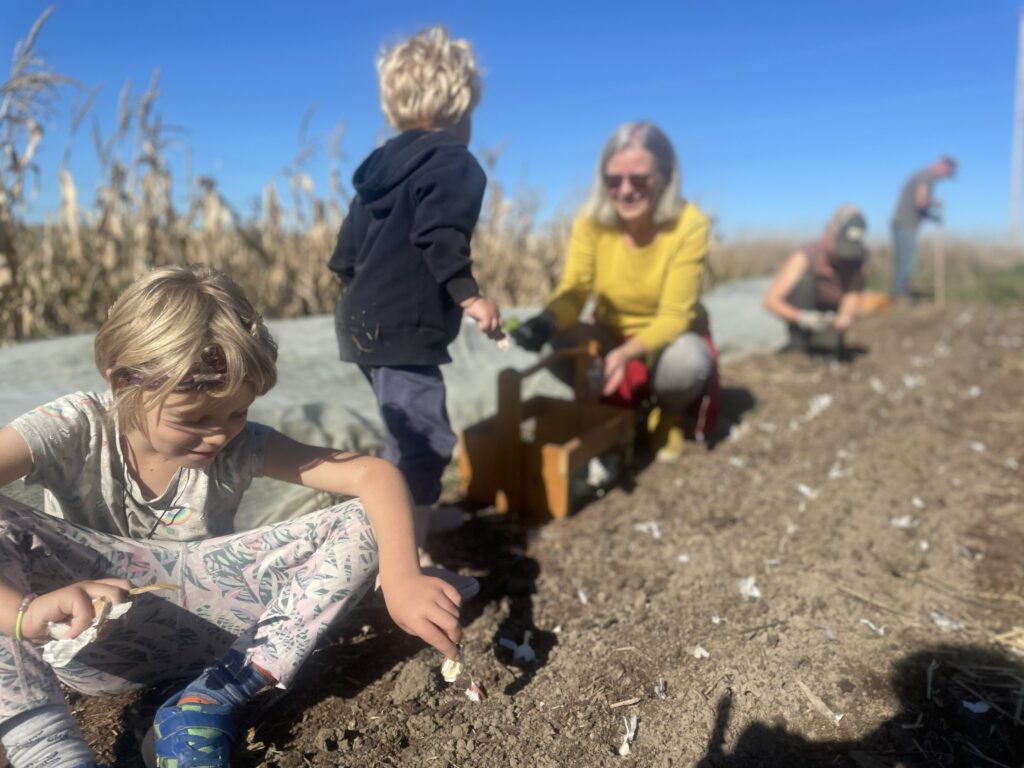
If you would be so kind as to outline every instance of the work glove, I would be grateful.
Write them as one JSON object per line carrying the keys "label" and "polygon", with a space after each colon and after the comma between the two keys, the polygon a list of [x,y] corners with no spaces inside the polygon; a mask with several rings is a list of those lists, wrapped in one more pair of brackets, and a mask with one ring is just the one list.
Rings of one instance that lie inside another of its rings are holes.
{"label": "work glove", "polygon": [[539,351],[551,338],[557,330],[557,323],[555,318],[549,311],[544,311],[529,319],[508,333],[521,348],[534,352]]}
{"label": "work glove", "polygon": [[796,324],[799,328],[813,333],[825,331],[832,328],[835,318],[835,313],[815,310],[801,310],[797,319]]}

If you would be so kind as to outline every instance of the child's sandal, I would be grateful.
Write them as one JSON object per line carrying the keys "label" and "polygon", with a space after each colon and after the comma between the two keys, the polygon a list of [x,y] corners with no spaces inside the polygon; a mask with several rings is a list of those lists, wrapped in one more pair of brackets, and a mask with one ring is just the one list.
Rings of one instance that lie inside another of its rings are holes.
{"label": "child's sandal", "polygon": [[176,704],[186,691],[179,691],[169,698],[156,713],[154,723],[143,744],[143,756],[148,768],[230,768],[231,747],[238,735],[231,707],[226,705],[191,703],[180,705]]}

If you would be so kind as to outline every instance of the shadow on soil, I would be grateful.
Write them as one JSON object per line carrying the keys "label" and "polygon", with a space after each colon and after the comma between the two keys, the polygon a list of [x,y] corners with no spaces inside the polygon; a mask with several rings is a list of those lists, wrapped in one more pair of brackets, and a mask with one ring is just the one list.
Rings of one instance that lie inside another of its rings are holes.
{"label": "shadow on soil", "polygon": [[[503,617],[493,636],[493,646],[498,659],[516,675],[504,692],[508,695],[514,695],[528,686],[539,669],[546,665],[551,651],[557,643],[557,635],[537,628],[534,622],[533,600],[540,571],[538,562],[527,555],[529,540],[532,530],[500,515],[474,517],[454,536],[448,537],[436,546],[441,562],[454,569],[465,568],[481,581],[481,593],[462,609],[463,626],[469,625],[492,604],[497,604]],[[530,632],[529,644],[536,655],[536,662],[521,666],[514,662],[514,652],[499,645],[502,640],[522,643],[526,632]]]}
{"label": "shadow on soil", "polygon": [[755,409],[757,405],[757,400],[754,394],[748,389],[744,387],[737,387],[723,386],[722,391],[717,434],[712,439],[711,444],[712,448],[728,437],[732,428],[742,423],[745,414]]}
{"label": "shadow on soil", "polygon": [[715,727],[704,756],[697,768],[774,768],[778,766],[880,768],[895,765],[924,768],[987,765],[1018,767],[1024,751],[1024,727],[1020,720],[1020,708],[1024,691],[1024,662],[990,649],[973,646],[938,645],[918,651],[899,660],[892,671],[891,685],[900,702],[901,710],[860,741],[812,741],[787,730],[785,722],[751,724],[737,737],[733,751],[726,753],[724,746],[733,706],[732,691],[725,693],[718,701]]}

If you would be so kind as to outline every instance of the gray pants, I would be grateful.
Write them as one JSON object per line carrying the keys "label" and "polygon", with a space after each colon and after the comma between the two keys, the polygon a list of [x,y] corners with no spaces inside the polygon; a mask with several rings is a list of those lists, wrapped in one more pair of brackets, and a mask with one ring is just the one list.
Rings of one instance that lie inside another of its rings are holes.
{"label": "gray pants", "polygon": [[910,286],[915,269],[917,257],[916,238],[917,232],[916,227],[897,224],[892,224],[893,244],[893,275],[890,290],[890,294],[894,297],[905,297],[910,295]]}
{"label": "gray pants", "polygon": [[439,366],[359,366],[372,386],[386,431],[383,456],[403,473],[416,505],[431,505],[440,498],[442,473],[451,459],[456,439],[451,427],[446,407],[446,393],[444,381]]}
{"label": "gray pants", "polygon": [[[786,297],[785,301],[795,307],[802,310],[814,310],[825,309],[818,306],[816,279],[809,269],[804,274]],[[790,346],[810,347],[813,333],[800,327],[794,322],[787,323]]]}
{"label": "gray pants", "polygon": [[[802,310],[837,311],[838,305],[819,302],[816,278],[808,269],[786,297],[786,302]],[[789,348],[797,347],[805,349],[818,348],[825,349],[843,345],[845,335],[830,329],[815,333],[801,328],[794,322],[787,323],[789,335]]]}
{"label": "gray pants", "polygon": [[[686,331],[656,354],[650,375],[651,387],[660,405],[668,410],[680,412],[685,410],[702,395],[712,374],[713,364],[711,353],[704,339],[693,331]],[[577,346],[592,340],[598,341],[602,355],[622,343],[618,336],[602,326],[578,323],[555,338],[551,343],[556,349]],[[567,361],[551,369],[557,377],[569,384],[573,381],[572,365]]]}

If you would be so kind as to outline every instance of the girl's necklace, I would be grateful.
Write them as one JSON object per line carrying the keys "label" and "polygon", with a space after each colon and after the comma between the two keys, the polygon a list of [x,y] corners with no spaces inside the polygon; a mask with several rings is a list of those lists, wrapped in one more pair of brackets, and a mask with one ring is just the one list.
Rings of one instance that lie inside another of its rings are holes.
{"label": "girl's necklace", "polygon": [[[126,533],[129,529],[127,500],[131,499],[137,508],[152,509],[148,502],[136,498],[130,489],[130,478],[128,466],[128,460],[130,445],[122,434],[122,449],[128,448],[123,453],[124,460],[122,462],[123,473],[122,484],[122,511],[124,518]],[[176,483],[175,494],[161,509],[155,521],[145,537],[147,540],[153,537],[158,527],[162,524],[165,517],[172,507],[174,507],[186,484],[186,479],[184,475],[188,470],[184,467],[179,467],[172,478],[172,482]]]}

